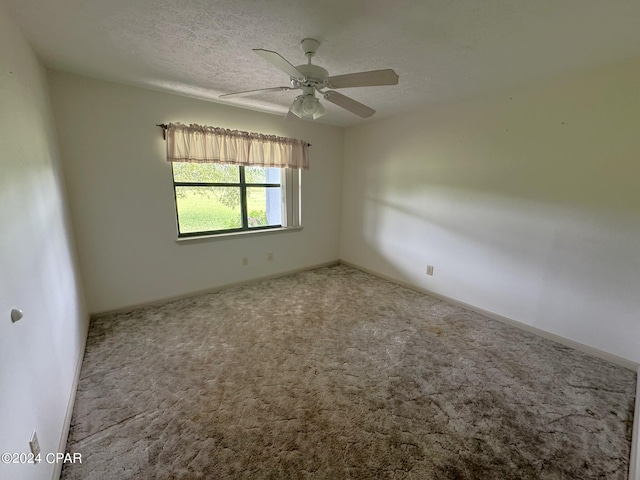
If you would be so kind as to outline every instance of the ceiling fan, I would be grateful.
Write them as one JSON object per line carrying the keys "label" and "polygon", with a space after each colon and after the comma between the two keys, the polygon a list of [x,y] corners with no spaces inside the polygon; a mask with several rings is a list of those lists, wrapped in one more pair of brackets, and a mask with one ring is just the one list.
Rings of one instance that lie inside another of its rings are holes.
{"label": "ceiling fan", "polygon": [[317,65],[312,65],[311,60],[321,43],[314,39],[308,38],[301,41],[300,45],[307,59],[307,64],[294,66],[277,52],[261,49],[253,49],[254,52],[290,76],[290,86],[285,86],[268,88],[224,94],[220,98],[247,96],[263,93],[277,91],[302,90],[302,94],[296,97],[288,111],[300,118],[318,119],[327,112],[316,96],[316,91],[320,93],[324,99],[345,109],[363,118],[373,116],[375,110],[332,89],[369,86],[397,85],[399,77],[392,69],[377,70],[334,76],[330,76],[327,70]]}

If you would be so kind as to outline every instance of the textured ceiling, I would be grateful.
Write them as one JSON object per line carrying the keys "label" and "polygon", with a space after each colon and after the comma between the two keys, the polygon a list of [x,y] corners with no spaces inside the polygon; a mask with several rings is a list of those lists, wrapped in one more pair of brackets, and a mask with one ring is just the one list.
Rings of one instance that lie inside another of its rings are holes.
{"label": "textured ceiling", "polygon": [[[629,58],[640,57],[640,0],[339,0],[315,1],[299,0],[2,0],[46,65],[55,69],[217,101],[220,94],[289,84],[287,76],[251,51],[253,47],[277,51],[295,65],[306,63],[298,42],[310,36],[323,42],[314,61],[333,75],[392,67],[400,76],[399,85],[342,89],[341,92],[377,110],[374,119],[457,98],[530,83]],[[278,92],[260,96],[229,99],[225,103],[284,115],[297,92]],[[329,113],[320,121],[336,125],[349,125],[366,121],[325,101]]]}

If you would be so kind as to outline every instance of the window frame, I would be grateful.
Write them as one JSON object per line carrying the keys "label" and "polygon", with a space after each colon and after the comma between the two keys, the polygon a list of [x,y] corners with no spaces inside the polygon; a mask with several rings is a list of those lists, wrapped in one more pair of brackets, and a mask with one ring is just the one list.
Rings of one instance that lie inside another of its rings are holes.
{"label": "window frame", "polygon": [[[173,187],[176,225],[179,240],[200,237],[215,237],[227,235],[247,234],[291,228],[301,228],[300,187],[301,182],[300,175],[301,170],[296,169],[273,167],[260,167],[263,168],[277,168],[280,172],[280,183],[269,182],[259,183],[250,183],[246,181],[245,166],[239,165],[232,165],[238,168],[239,178],[238,182],[181,182],[175,180],[174,162],[172,162],[171,171]],[[176,187],[232,187],[240,189],[240,205],[242,226],[238,228],[233,228],[218,230],[211,230],[182,233],[180,227],[180,219],[178,209],[178,203]],[[253,187],[266,188],[279,187],[281,192],[281,224],[249,227],[248,215],[247,188]]]}

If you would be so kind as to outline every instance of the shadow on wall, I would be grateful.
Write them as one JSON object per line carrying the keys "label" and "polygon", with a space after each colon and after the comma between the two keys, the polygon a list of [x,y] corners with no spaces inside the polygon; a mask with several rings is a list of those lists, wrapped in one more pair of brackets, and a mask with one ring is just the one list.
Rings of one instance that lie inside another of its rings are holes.
{"label": "shadow on wall", "polygon": [[[614,331],[639,331],[633,315],[640,307],[635,291],[640,263],[637,240],[640,236],[640,203],[636,194],[640,187],[640,167],[629,152],[638,141],[632,141],[628,122],[586,115],[583,108],[574,111],[555,109],[550,98],[544,108],[524,100],[517,108],[505,101],[500,109],[451,107],[438,115],[420,113],[406,118],[379,122],[350,131],[346,145],[345,184],[351,186],[345,197],[344,249],[346,259],[397,279],[592,345],[602,338],[602,319],[611,320]],[[598,347],[616,352],[613,335]],[[425,276],[426,264],[435,265],[435,277]]]}
{"label": "shadow on wall", "polygon": [[[640,269],[637,240],[640,235],[640,222],[629,223],[627,218],[615,212],[596,211],[544,204],[485,193],[472,195],[465,191],[434,187],[430,193],[417,198],[386,200],[367,197],[363,205],[362,239],[356,263],[402,282],[415,285],[624,357],[633,358],[633,345],[621,346],[620,331],[632,338],[639,333],[635,313],[640,307],[636,293],[637,273]],[[427,265],[435,265],[435,277],[428,277],[425,271]],[[602,322],[608,325],[605,333]]]}

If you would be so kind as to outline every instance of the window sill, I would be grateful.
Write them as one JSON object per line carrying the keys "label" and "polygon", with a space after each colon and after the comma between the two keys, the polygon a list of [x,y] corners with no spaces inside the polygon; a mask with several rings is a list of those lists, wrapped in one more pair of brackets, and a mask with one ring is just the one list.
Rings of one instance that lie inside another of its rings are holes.
{"label": "window sill", "polygon": [[296,226],[292,227],[285,227],[270,229],[224,233],[212,235],[193,236],[177,238],[176,243],[206,241],[220,239],[227,239],[231,237],[253,236],[260,235],[267,235],[275,233],[298,231],[302,230],[303,226]]}

